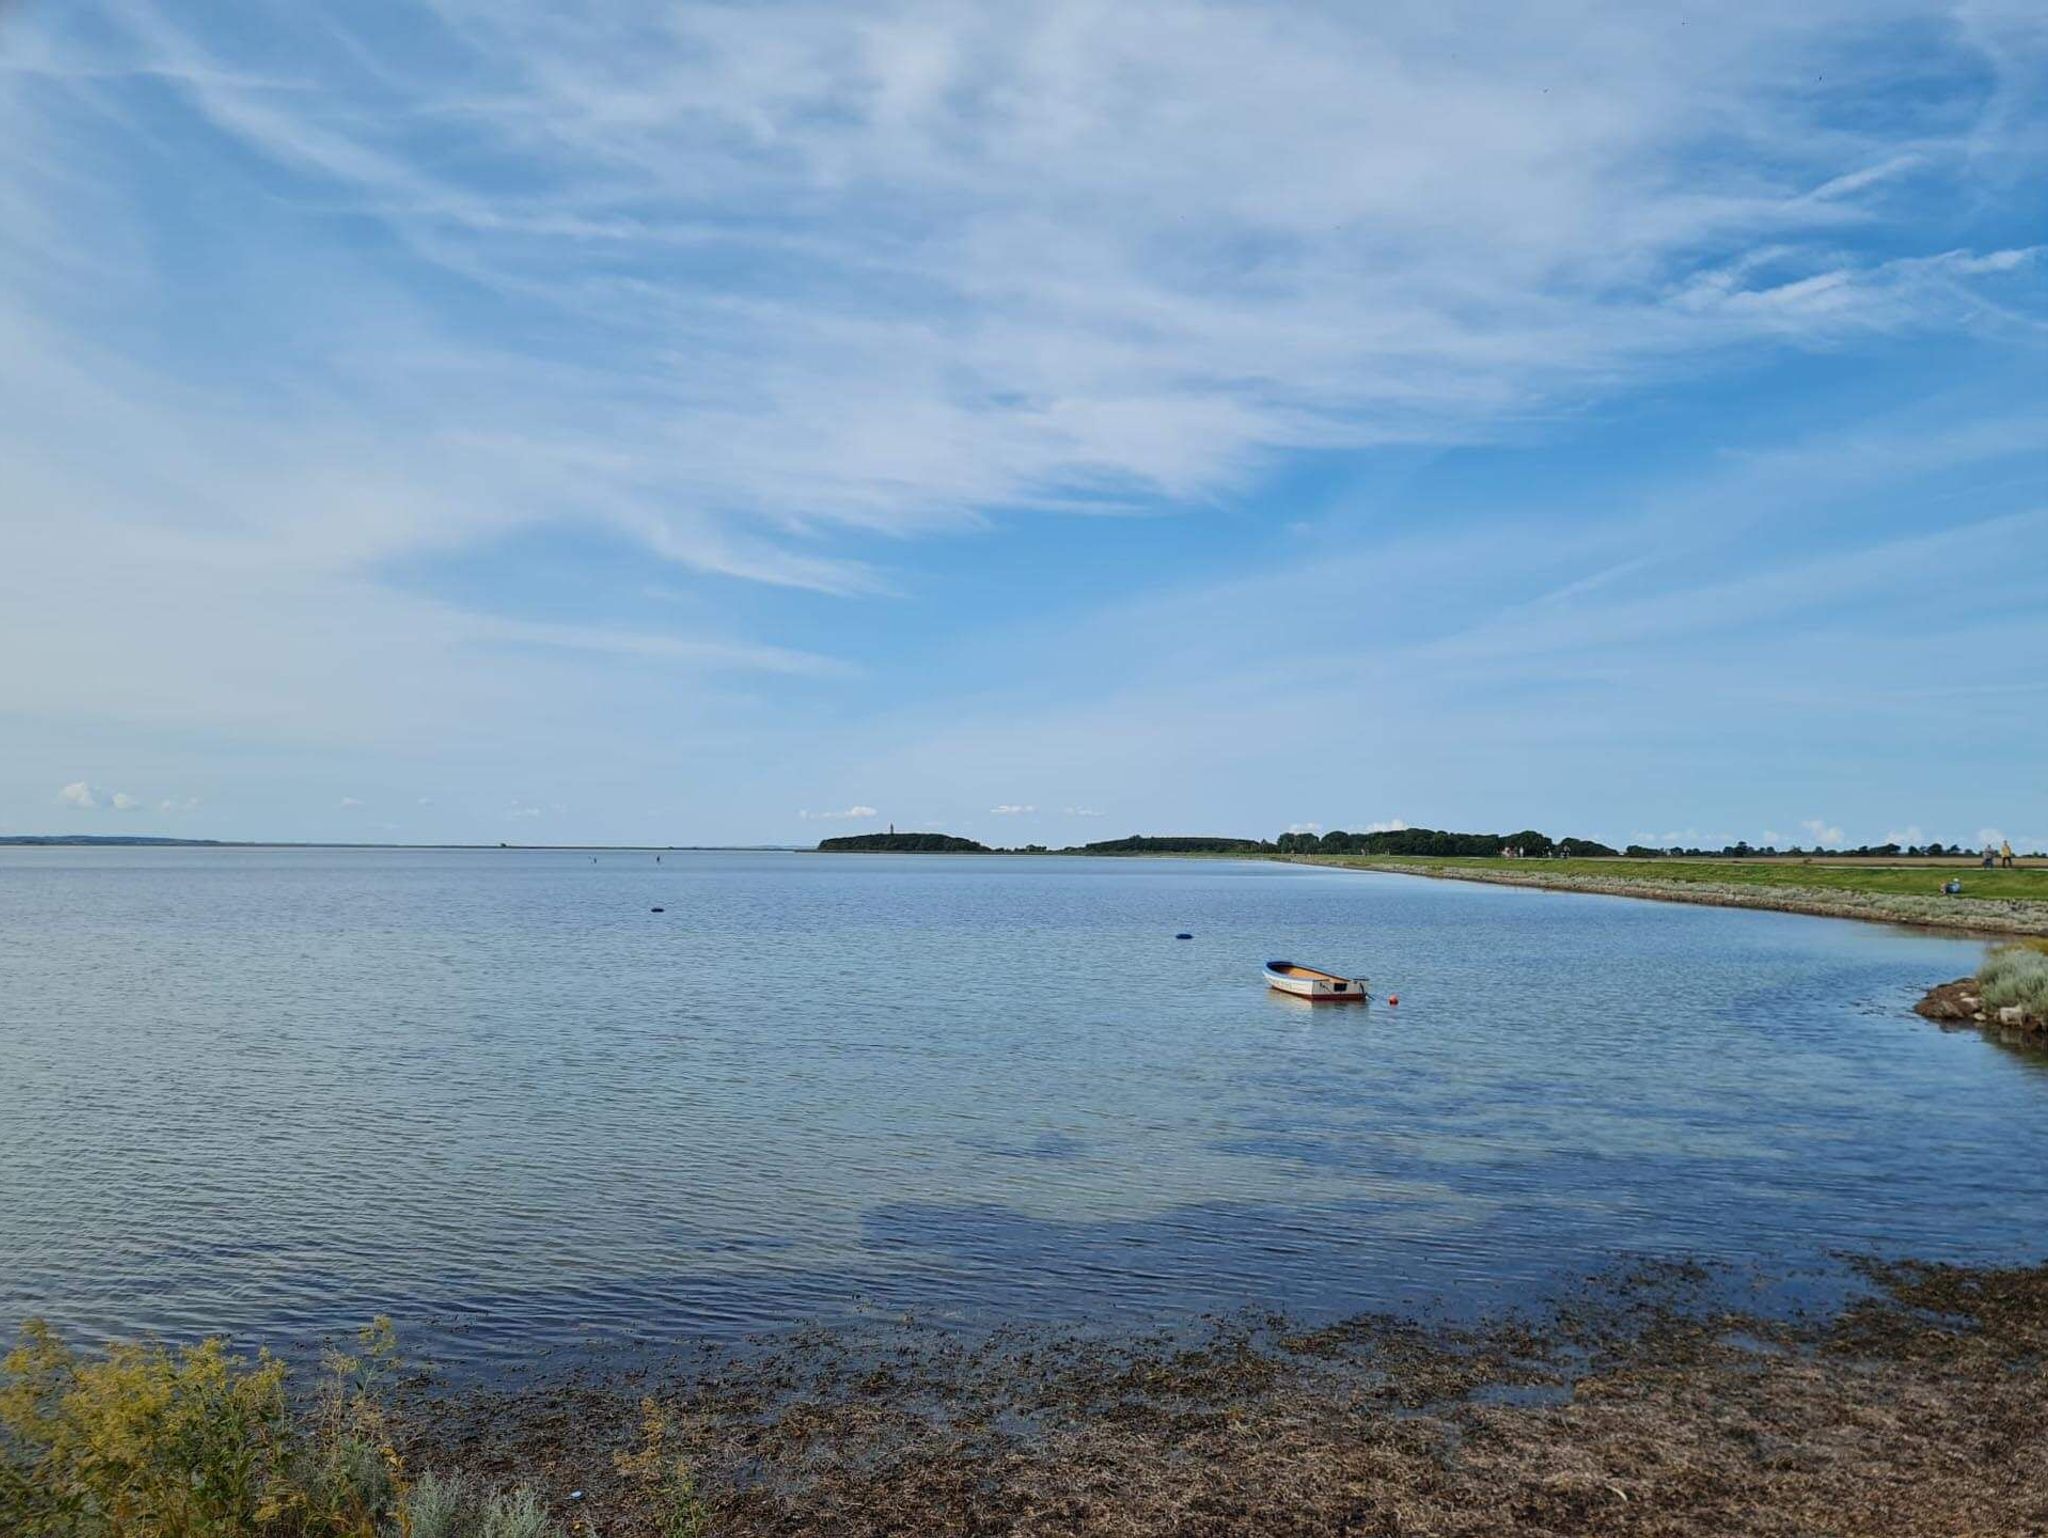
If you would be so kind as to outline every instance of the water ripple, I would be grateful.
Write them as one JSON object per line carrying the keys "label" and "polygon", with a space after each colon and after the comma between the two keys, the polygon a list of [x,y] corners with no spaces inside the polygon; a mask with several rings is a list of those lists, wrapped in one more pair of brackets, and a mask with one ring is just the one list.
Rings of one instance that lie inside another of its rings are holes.
{"label": "water ripple", "polygon": [[[1688,1252],[1743,1261],[1860,1248],[1988,1258],[2026,1254],[2048,1217],[2048,1073],[1974,1036],[1939,1033],[1904,1012],[1920,985],[1970,970],[1975,946],[1836,922],[1225,862],[944,859],[501,852],[0,850],[0,1325],[37,1311],[88,1331],[205,1332],[303,1344],[389,1311],[412,1340],[452,1362],[486,1363],[591,1341],[645,1341],[912,1312],[939,1319],[1151,1322],[1254,1305],[1313,1311],[1500,1301],[1627,1256]],[[1401,1007],[1319,1013],[1262,991],[1258,964],[1278,952],[1371,971]]]}

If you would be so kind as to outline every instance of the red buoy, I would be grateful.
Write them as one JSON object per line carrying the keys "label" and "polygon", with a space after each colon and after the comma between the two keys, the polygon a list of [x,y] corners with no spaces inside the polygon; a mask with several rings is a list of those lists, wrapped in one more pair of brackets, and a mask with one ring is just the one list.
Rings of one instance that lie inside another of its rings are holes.
{"label": "red buoy", "polygon": [[1397,1006],[1399,1002],[1398,995],[1389,995],[1387,1002],[1391,1006]]}

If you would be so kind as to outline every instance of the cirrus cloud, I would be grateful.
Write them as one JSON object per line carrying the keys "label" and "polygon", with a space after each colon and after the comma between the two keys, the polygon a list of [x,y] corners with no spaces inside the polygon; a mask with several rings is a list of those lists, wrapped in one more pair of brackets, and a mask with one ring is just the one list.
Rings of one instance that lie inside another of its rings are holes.
{"label": "cirrus cloud", "polygon": [[[846,676],[843,663],[738,632],[791,610],[712,600],[688,624],[554,618],[550,538],[621,546],[698,599],[746,582],[837,595],[887,595],[904,540],[1047,510],[1205,508],[1301,453],[1531,436],[1639,387],[1875,337],[2042,335],[2042,262],[2030,231],[1986,216],[2040,176],[2043,39],[2027,6],[1733,0],[1706,25],[1622,2],[1358,8],[1285,0],[1027,0],[992,8],[893,0],[736,5],[455,0],[367,11],[321,0],[218,20],[155,0],[12,10],[0,87],[0,441],[12,493],[0,523],[0,652],[70,640],[51,667],[0,671],[0,716],[178,733],[223,726],[267,743],[338,739],[373,750],[462,734],[477,764],[527,763],[516,747],[647,741],[683,722],[751,771],[758,700]],[[1588,630],[1580,591],[1508,626],[1554,644]],[[196,201],[243,217],[192,221],[158,194],[165,163]],[[65,741],[32,771],[25,798],[90,753]],[[1637,631],[1670,609],[1647,601],[1604,620]],[[807,793],[778,782],[763,821]],[[1316,636],[1277,664],[1330,651]]]}

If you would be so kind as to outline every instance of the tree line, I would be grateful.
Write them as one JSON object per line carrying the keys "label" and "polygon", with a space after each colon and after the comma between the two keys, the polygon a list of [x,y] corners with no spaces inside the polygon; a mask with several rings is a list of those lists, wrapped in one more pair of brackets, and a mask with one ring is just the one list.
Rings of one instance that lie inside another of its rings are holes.
{"label": "tree line", "polygon": [[1523,858],[1574,857],[1614,857],[1619,851],[1596,841],[1572,837],[1554,839],[1532,828],[1510,833],[1471,833],[1421,828],[1404,828],[1356,833],[1339,830],[1324,832],[1290,832],[1280,835],[1271,847],[1278,853],[1298,853],[1492,857],[1514,849]]}

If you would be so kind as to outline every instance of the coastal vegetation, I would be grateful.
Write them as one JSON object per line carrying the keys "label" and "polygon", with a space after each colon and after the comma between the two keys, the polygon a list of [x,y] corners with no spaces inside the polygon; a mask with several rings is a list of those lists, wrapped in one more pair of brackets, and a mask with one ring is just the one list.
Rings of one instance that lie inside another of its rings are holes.
{"label": "coastal vegetation", "polygon": [[[232,1354],[218,1337],[180,1348],[153,1342],[118,1342],[94,1357],[79,1353],[46,1324],[31,1320],[0,1365],[0,1531],[12,1538],[567,1538],[568,1531],[534,1489],[477,1474],[425,1472],[413,1478],[400,1448],[409,1431],[390,1404],[397,1359],[392,1328],[383,1320],[362,1332],[356,1353],[330,1353],[310,1393],[294,1394],[284,1363],[267,1353],[252,1359]],[[661,1538],[704,1538],[703,1512],[689,1468],[668,1450],[667,1418],[649,1402],[642,1415],[639,1442],[615,1454],[616,1475],[644,1515],[642,1530]]]}
{"label": "coastal vegetation", "polygon": [[82,1356],[43,1323],[31,1321],[0,1367],[0,1530],[30,1538],[232,1538],[245,1534],[300,1538],[377,1538],[400,1513],[405,1488],[377,1391],[391,1360],[388,1326],[366,1332],[361,1355],[332,1357],[309,1403],[293,1403],[283,1363],[267,1355],[252,1360],[232,1355],[218,1338],[180,1349],[146,1342],[116,1344],[96,1359]]}
{"label": "coastal vegetation", "polygon": [[1976,975],[1935,986],[1913,1008],[1923,1017],[1943,1023],[1966,1023],[2039,1038],[2048,1032],[2048,939],[2035,938],[1999,947],[1990,953]]}
{"label": "coastal vegetation", "polygon": [[2000,947],[1989,956],[1977,976],[1983,1002],[1988,1012],[2016,1008],[2034,1022],[2048,1024],[2048,953],[2033,944]]}

